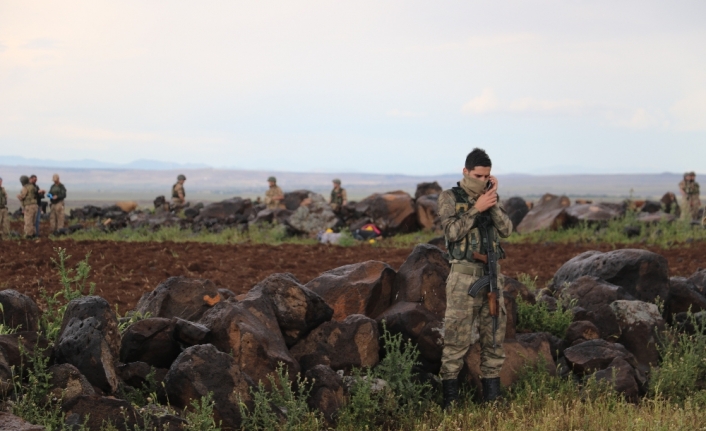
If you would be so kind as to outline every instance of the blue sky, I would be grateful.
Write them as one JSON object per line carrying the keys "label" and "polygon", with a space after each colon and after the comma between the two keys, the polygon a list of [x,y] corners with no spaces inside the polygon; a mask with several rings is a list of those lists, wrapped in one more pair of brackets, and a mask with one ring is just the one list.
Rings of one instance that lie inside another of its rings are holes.
{"label": "blue sky", "polygon": [[526,173],[706,171],[706,1],[537,1],[471,2],[359,1],[235,2],[157,1],[17,2],[0,0],[0,154],[60,160],[88,158],[117,163],[148,159],[226,167],[302,171],[434,174],[460,171],[466,153],[476,145],[489,151],[497,171]]}

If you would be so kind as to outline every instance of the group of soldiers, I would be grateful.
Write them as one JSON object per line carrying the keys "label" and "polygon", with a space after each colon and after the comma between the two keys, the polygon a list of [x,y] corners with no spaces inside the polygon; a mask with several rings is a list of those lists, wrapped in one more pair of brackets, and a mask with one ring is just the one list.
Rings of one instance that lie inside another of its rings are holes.
{"label": "group of soldiers", "polygon": [[[22,207],[24,218],[24,235],[28,238],[34,238],[39,236],[39,229],[42,210],[46,204],[43,200],[46,196],[49,200],[50,210],[49,216],[51,232],[55,232],[64,227],[65,214],[64,209],[64,202],[67,193],[65,187],[60,181],[59,174],[54,174],[52,179],[53,183],[48,193],[37,184],[37,175],[21,175],[20,180],[22,188],[20,193],[17,197]],[[8,239],[10,234],[8,203],[8,194],[2,185],[3,181],[0,177],[0,239]]]}
{"label": "group of soldiers", "polygon": [[[265,194],[265,198],[264,202],[267,209],[285,209],[284,200],[285,198],[284,193],[277,183],[276,177],[270,176],[268,179],[269,187]],[[348,202],[346,190],[341,187],[341,179],[334,179],[333,182],[333,189],[332,189],[329,202],[334,212],[338,213]]]}

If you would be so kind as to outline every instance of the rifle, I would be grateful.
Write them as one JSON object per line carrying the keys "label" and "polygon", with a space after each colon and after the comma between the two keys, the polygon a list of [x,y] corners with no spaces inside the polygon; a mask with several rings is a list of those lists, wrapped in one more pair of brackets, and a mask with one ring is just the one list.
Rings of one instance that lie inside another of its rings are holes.
{"label": "rifle", "polygon": [[499,296],[497,268],[497,255],[492,243],[493,233],[493,225],[491,217],[487,215],[479,217],[479,231],[482,239],[487,246],[487,255],[473,254],[474,259],[484,262],[487,274],[483,276],[471,285],[468,293],[471,297],[475,298],[479,291],[489,285],[488,296],[488,301],[489,313],[492,317],[493,329],[493,348],[496,349],[496,334],[498,327],[499,303]]}

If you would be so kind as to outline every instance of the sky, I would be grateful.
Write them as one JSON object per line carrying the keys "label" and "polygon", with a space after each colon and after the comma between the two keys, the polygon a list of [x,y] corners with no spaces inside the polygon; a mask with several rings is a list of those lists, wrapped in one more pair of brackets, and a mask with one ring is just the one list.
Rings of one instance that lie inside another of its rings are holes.
{"label": "sky", "polygon": [[63,160],[92,159],[119,164],[141,159],[247,169],[306,172],[360,172],[429,175],[461,171],[466,154],[476,146],[488,150],[496,173],[634,173],[706,171],[706,3],[702,1],[403,1],[125,1],[0,1],[0,155]]}

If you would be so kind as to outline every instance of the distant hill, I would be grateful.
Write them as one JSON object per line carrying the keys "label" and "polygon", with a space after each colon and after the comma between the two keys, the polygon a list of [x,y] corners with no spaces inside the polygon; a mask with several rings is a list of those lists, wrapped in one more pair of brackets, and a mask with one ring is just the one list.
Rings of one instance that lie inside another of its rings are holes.
{"label": "distant hill", "polygon": [[21,166],[30,167],[84,169],[128,169],[151,170],[188,169],[194,169],[209,168],[209,165],[199,164],[182,164],[152,160],[144,159],[139,159],[126,164],[119,164],[103,162],[90,159],[63,161],[28,158],[17,156],[0,156],[0,166]]}

